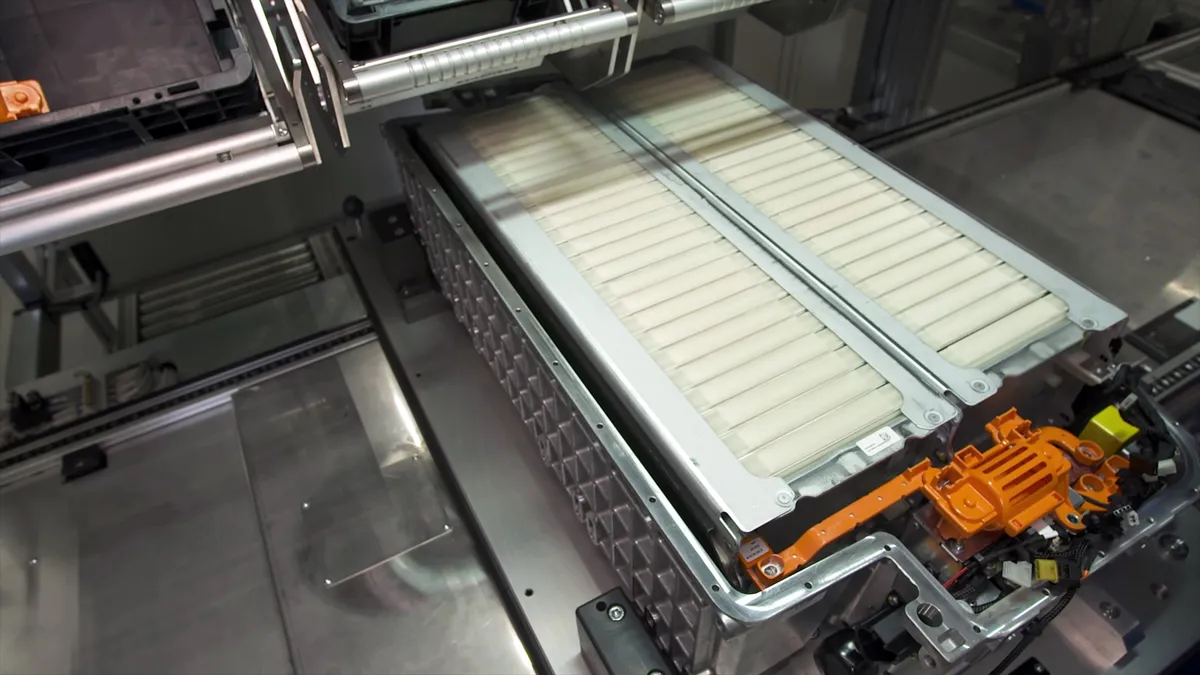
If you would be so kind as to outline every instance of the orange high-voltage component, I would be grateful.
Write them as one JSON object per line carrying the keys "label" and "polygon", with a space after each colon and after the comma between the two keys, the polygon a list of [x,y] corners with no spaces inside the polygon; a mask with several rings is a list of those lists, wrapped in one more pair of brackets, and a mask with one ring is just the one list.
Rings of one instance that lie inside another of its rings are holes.
{"label": "orange high-voltage component", "polygon": [[[986,426],[995,444],[984,452],[970,445],[957,452],[948,466],[938,469],[925,460],[808,530],[798,541],[776,555],[760,536],[747,539],[739,550],[741,562],[757,585],[763,589],[811,561],[823,548],[919,490],[933,504],[939,515],[938,534],[946,539],[966,539],[981,532],[1002,530],[1010,536],[1019,535],[1042,517],[1052,516],[1068,530],[1083,531],[1082,511],[1105,511],[1110,497],[1118,492],[1117,473],[1128,467],[1128,461],[1117,454],[1107,459],[1099,447],[1056,427],[1034,428],[1012,408]],[[1071,472],[1082,472],[1073,487],[1086,500],[1078,510],[1072,505],[1069,493]]]}
{"label": "orange high-voltage component", "polygon": [[49,112],[49,107],[40,84],[35,80],[15,81],[0,82],[0,122],[13,121],[20,118]]}
{"label": "orange high-voltage component", "polygon": [[945,539],[965,539],[985,530],[1003,530],[1010,536],[1018,535],[1039,519],[1050,514],[1070,530],[1083,530],[1082,515],[1072,505],[1068,496],[1072,459],[1086,467],[1094,466],[1104,458],[1102,450],[1093,443],[1082,441],[1065,431],[1054,427],[1033,430],[1030,422],[1020,417],[1013,409],[993,420],[986,428],[996,444],[984,453],[970,445],[958,452],[946,468],[924,475],[924,493],[943,517],[937,531]]}

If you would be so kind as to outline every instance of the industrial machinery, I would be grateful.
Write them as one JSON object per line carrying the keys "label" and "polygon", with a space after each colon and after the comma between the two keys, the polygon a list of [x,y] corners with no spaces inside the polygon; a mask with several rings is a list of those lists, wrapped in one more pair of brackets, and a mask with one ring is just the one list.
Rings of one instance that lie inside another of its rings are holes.
{"label": "industrial machinery", "polygon": [[[581,95],[555,85],[499,110],[428,122],[396,142],[417,224],[441,287],[539,441],[543,458],[559,475],[589,533],[624,578],[662,648],[682,672],[739,671],[781,639],[768,637],[801,617],[820,625],[847,587],[870,586],[869,618],[833,636],[820,657],[828,672],[863,672],[912,660],[931,670],[953,669],[981,658],[1013,634],[1038,634],[1091,572],[1140,540],[1197,496],[1196,447],[1113,359],[1124,314],[831,130],[711,60],[687,53],[650,63],[612,86]],[[1072,406],[1083,388],[1107,387],[1113,377],[1124,380],[1107,394],[1114,408],[1078,419]],[[623,508],[640,514],[647,528],[630,533],[616,516]],[[493,290],[500,274],[511,274],[520,298]],[[564,356],[528,336],[544,329]],[[647,552],[627,548],[644,537],[656,544]],[[628,477],[630,462],[644,470],[644,483]]]}
{"label": "industrial machinery", "polygon": [[[886,143],[910,143],[906,125],[925,105],[895,91],[923,74],[881,77],[871,106],[824,116],[855,123],[838,129],[802,111],[694,46],[641,58],[641,49],[669,31],[718,23],[753,5],[760,20],[788,35],[845,14],[848,2],[656,0],[644,3],[514,3],[497,26],[431,44],[410,44],[406,27],[429,11],[477,11],[462,2],[412,3],[231,0],[209,21],[238,44],[229,52],[252,62],[255,103],[220,125],[181,126],[200,141],[149,154],[153,116],[168,104],[190,125],[184,89],[160,103],[107,101],[144,132],[106,157],[45,154],[65,117],[37,88],[39,111],[0,107],[10,181],[0,193],[0,271],[24,307],[18,323],[57,329],[56,312],[83,311],[114,352],[95,367],[57,375],[39,371],[12,388],[0,427],[0,494],[18,514],[39,512],[43,500],[28,486],[53,474],[83,486],[110,467],[107,450],[208,414],[237,447],[229,473],[243,484],[265,563],[280,621],[291,669],[339,670],[306,647],[350,623],[307,624],[331,606],[365,616],[379,610],[351,591],[360,580],[374,602],[445,617],[409,596],[478,584],[483,571],[436,576],[408,555],[456,541],[469,552],[482,542],[508,607],[467,628],[483,632],[509,618],[535,669],[596,672],[769,673],[812,667],[826,674],[1008,672],[1103,570],[1166,536],[1200,494],[1200,445],[1164,400],[1193,401],[1195,347],[1164,349],[1154,374],[1128,358],[1127,312],[886,161],[850,135],[883,128]],[[88,246],[57,247],[55,241],[312,167],[379,140],[350,137],[348,117],[392,103],[412,104],[382,128],[403,205],[374,210],[350,196],[336,225],[223,265],[198,269],[133,294],[132,328],[118,336],[101,308],[110,275]],[[605,586],[575,611],[580,637],[562,648],[560,599],[572,597],[567,578]],[[0,563],[11,565],[4,541],[58,543],[0,518]],[[882,11],[910,28],[918,12],[895,1]],[[442,493],[448,482],[474,539]],[[903,42],[864,46],[871,53],[901,50]],[[214,342],[235,334],[237,345],[218,354]],[[39,171],[31,157],[67,159]],[[415,106],[442,91],[449,105]],[[29,552],[25,575],[47,559]],[[945,24],[943,5],[925,28]]]}

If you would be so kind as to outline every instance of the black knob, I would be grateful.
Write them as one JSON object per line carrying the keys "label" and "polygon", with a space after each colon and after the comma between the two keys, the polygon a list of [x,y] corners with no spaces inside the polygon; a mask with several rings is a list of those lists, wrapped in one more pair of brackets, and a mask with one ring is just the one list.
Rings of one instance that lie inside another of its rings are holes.
{"label": "black knob", "polygon": [[363,201],[355,195],[350,195],[343,200],[342,207],[342,211],[346,217],[357,220],[363,215],[365,208]]}

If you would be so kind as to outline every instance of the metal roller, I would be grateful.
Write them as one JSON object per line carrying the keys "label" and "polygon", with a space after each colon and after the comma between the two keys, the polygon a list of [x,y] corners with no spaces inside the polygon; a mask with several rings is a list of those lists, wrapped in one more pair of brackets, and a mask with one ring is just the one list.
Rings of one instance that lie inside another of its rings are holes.
{"label": "metal roller", "polygon": [[362,64],[354,69],[354,79],[343,83],[350,105],[366,107],[443,89],[479,79],[536,66],[547,55],[617,39],[633,32],[637,25],[637,13],[631,10],[602,7],[486,33],[417,50]]}
{"label": "metal roller", "polygon": [[744,8],[763,3],[767,0],[656,0],[652,5],[651,11],[655,23],[663,25],[687,21],[707,16]]}

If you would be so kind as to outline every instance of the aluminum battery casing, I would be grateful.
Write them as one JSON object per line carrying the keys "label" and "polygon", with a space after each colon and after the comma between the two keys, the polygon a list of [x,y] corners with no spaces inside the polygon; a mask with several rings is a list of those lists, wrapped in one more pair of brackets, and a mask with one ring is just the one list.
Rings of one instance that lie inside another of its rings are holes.
{"label": "aluminum battery casing", "polygon": [[[731,585],[709,551],[692,530],[553,342],[467,221],[417,152],[403,139],[393,139],[416,224],[442,291],[530,430],[545,464],[565,486],[563,508],[571,508],[602,554],[618,572],[643,621],[650,626],[658,645],[682,672],[741,672],[751,661],[762,664],[754,651],[792,636],[792,618],[809,611],[823,616],[822,600],[879,563],[893,566],[919,593],[904,609],[909,629],[940,666],[980,657],[1054,601],[1034,590],[1018,592],[978,615],[970,614],[950,596],[901,542],[887,533],[872,534],[811,565],[762,593],[745,593]],[[1195,454],[1189,454],[1181,481],[1144,508],[1143,524],[1117,542],[1099,565],[1166,526],[1177,511],[1192,502],[1200,483]],[[946,627],[934,630],[917,619],[917,607],[926,601],[942,609]],[[951,649],[939,640],[950,627],[966,639]]]}
{"label": "aluminum battery casing", "polygon": [[[1016,593],[979,615],[970,614],[950,598],[912,553],[891,535],[873,533],[761,593],[745,594],[730,584],[712,554],[656,479],[547,333],[535,313],[507,279],[513,273],[528,283],[529,271],[507,260],[501,266],[473,227],[492,237],[494,225],[479,213],[499,204],[469,193],[457,173],[472,162],[457,162],[437,144],[438,130],[421,131],[421,153],[398,141],[398,153],[417,225],[442,288],[532,432],[543,459],[567,489],[571,505],[600,550],[619,573],[642,618],[651,626],[659,646],[683,672],[741,672],[748,654],[791,634],[789,617],[825,612],[822,603],[864,572],[881,564],[892,566],[917,589],[918,595],[904,610],[909,629],[939,666],[977,658],[1038,613],[1052,599],[1034,591]],[[1181,484],[1148,506],[1157,517],[1113,546],[1113,554],[1158,529],[1183,504],[1198,481],[1192,460]],[[916,619],[917,607],[925,601],[941,608],[946,622],[935,630]],[[523,288],[541,303],[543,290],[526,284]],[[444,182],[441,186],[425,164],[431,162]]]}

